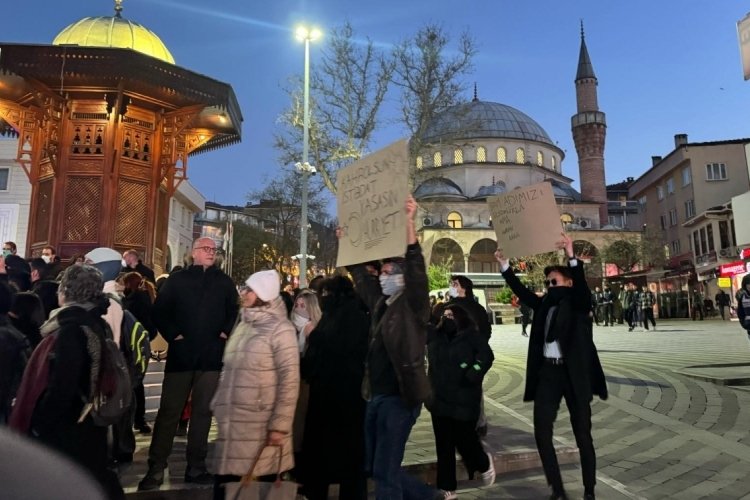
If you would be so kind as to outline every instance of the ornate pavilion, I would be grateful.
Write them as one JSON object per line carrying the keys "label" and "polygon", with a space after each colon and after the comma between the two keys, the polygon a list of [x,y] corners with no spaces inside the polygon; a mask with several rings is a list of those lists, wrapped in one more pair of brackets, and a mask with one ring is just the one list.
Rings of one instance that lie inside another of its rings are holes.
{"label": "ornate pavilion", "polygon": [[17,158],[32,186],[31,210],[26,255],[37,255],[44,245],[53,245],[62,259],[101,246],[122,250],[135,247],[159,273],[164,268],[170,200],[179,184],[187,178],[188,157],[240,141],[242,114],[231,86],[176,65],[169,51],[156,34],[141,25],[122,16],[121,0],[115,0],[114,16],[86,17],[64,28],[50,45],[31,45],[0,42],[0,134],[19,136]]}

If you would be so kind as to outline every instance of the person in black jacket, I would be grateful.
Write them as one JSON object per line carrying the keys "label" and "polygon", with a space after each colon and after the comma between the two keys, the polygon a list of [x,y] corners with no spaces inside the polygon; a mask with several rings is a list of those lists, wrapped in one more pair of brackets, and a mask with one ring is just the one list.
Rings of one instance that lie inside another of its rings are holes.
{"label": "person in black jacket", "polygon": [[187,461],[184,481],[202,484],[213,484],[214,478],[206,469],[207,444],[211,421],[210,402],[216,390],[222,365],[222,358],[226,341],[234,326],[239,308],[239,297],[231,278],[214,266],[217,245],[211,238],[198,238],[192,246],[193,265],[170,276],[157,296],[153,310],[153,320],[160,333],[169,344],[169,349],[161,398],[149,450],[148,471],[139,484],[139,490],[156,489],[161,485],[182,410],[192,389],[192,412],[186,453]]}
{"label": "person in black jacket", "polygon": [[41,342],[42,338],[40,331],[42,325],[46,319],[41,301],[38,296],[31,292],[19,292],[14,295],[11,307],[8,313],[8,316],[13,326],[23,333],[30,345],[32,350]]}
{"label": "person in black jacket", "polygon": [[9,418],[13,400],[20,384],[25,367],[32,350],[29,342],[22,332],[16,329],[9,319],[8,312],[11,306],[13,294],[11,288],[7,283],[0,281],[0,424],[5,424]]}
{"label": "person in black jacket", "polygon": [[137,272],[151,283],[155,285],[155,276],[153,270],[144,264],[140,259],[138,252],[131,248],[123,253],[121,273]]}
{"label": "person in black jacket", "polygon": [[603,400],[608,396],[605,378],[593,340],[592,322],[589,314],[591,310],[591,293],[585,278],[582,262],[574,257],[572,240],[564,232],[558,248],[564,248],[569,261],[569,267],[551,266],[544,270],[547,293],[541,298],[522,284],[511,268],[500,248],[495,254],[506,282],[517,296],[535,310],[528,350],[524,401],[534,401],[534,428],[535,438],[547,481],[552,489],[551,499],[566,499],[553,442],[553,427],[561,399],[565,398],[581,460],[582,474],[586,500],[594,499],[596,459],[591,430],[591,412],[590,403],[595,393]]}
{"label": "person in black jacket", "polygon": [[485,339],[478,331],[470,315],[462,305],[451,303],[446,306],[440,323],[428,335],[429,378],[432,386],[433,399],[428,408],[431,413],[437,453],[437,487],[444,491],[444,498],[452,498],[457,487],[455,454],[457,449],[462,458],[470,478],[478,471],[485,486],[494,483],[495,471],[491,455],[485,452],[479,437],[475,430],[475,424],[479,415],[482,396],[482,382],[494,359],[493,353]]}
{"label": "person in black jacket", "polygon": [[491,327],[487,311],[477,300],[473,293],[473,281],[462,275],[453,275],[451,279],[450,287],[448,292],[451,297],[449,304],[459,304],[467,311],[476,325],[480,334],[488,340],[491,335]]}
{"label": "person in black jacket", "polygon": [[328,488],[331,483],[340,483],[339,496],[342,500],[366,499],[367,491],[364,470],[364,425],[365,403],[361,396],[361,386],[364,373],[364,362],[368,347],[369,317],[361,307],[351,281],[342,275],[323,280],[320,291],[322,317],[307,339],[307,349],[302,361],[302,376],[310,386],[302,449],[305,496],[310,500],[324,500],[328,498]]}

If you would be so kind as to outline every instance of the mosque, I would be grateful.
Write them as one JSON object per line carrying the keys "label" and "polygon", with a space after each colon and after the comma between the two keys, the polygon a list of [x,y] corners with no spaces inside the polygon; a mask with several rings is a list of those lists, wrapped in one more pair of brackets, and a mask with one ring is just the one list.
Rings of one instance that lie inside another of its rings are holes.
{"label": "mosque", "polygon": [[505,193],[516,188],[546,181],[551,183],[560,213],[561,223],[579,244],[586,243],[591,252],[595,252],[610,240],[622,235],[622,230],[608,225],[607,200],[604,160],[606,125],[605,114],[598,108],[597,81],[582,31],[580,51],[575,83],[577,98],[577,112],[571,119],[573,136],[579,160],[580,192],[570,185],[574,181],[563,173],[564,153],[539,123],[521,111],[505,104],[481,101],[475,89],[473,101],[451,107],[437,116],[419,139],[420,147],[415,157],[415,197],[420,206],[419,221],[425,259],[432,264],[451,262],[453,272],[470,274],[481,282],[482,274],[499,272],[493,253],[497,246],[486,199],[491,196]]}

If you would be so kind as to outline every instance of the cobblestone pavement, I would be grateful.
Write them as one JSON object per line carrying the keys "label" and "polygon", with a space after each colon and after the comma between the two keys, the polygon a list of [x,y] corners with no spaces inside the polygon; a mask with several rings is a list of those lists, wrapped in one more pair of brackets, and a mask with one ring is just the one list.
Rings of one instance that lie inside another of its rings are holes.
{"label": "cobblestone pavement", "polygon": [[[730,383],[750,383],[750,341],[735,321],[658,321],[656,330],[627,332],[626,326],[595,327],[595,339],[609,384],[610,398],[606,401],[595,400],[593,407],[593,432],[598,458],[597,497],[604,499],[750,499],[750,431],[750,387],[726,385]],[[533,447],[531,420],[532,404],[521,401],[528,338],[520,336],[520,325],[493,326],[492,346],[497,358],[485,381],[485,405],[490,427],[487,439],[488,448],[496,452]],[[507,499],[546,498],[548,491],[540,468],[499,476],[494,486],[477,490],[468,481],[461,484],[460,499]],[[423,412],[412,432],[405,460],[406,464],[429,463],[435,460],[432,430],[427,411]],[[122,479],[127,491],[132,492],[144,468],[149,437],[141,436],[134,464],[123,471]],[[559,447],[575,447],[565,407],[562,403],[556,430]],[[571,498],[580,498],[583,493],[578,465],[563,466],[564,479]],[[178,438],[170,462],[172,477],[181,478],[184,467],[184,438]]]}

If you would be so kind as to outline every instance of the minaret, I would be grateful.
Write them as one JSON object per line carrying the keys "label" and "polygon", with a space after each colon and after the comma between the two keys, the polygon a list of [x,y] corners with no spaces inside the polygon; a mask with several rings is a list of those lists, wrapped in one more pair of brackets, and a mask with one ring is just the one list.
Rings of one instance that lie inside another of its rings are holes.
{"label": "minaret", "polygon": [[575,81],[577,101],[577,113],[572,116],[572,131],[579,162],[579,171],[582,197],[583,201],[596,202],[600,203],[599,212],[599,227],[606,225],[608,220],[604,159],[604,152],[606,129],[606,123],[605,114],[598,109],[597,88],[598,84],[586,46],[582,20],[581,22],[581,42],[577,72]]}

